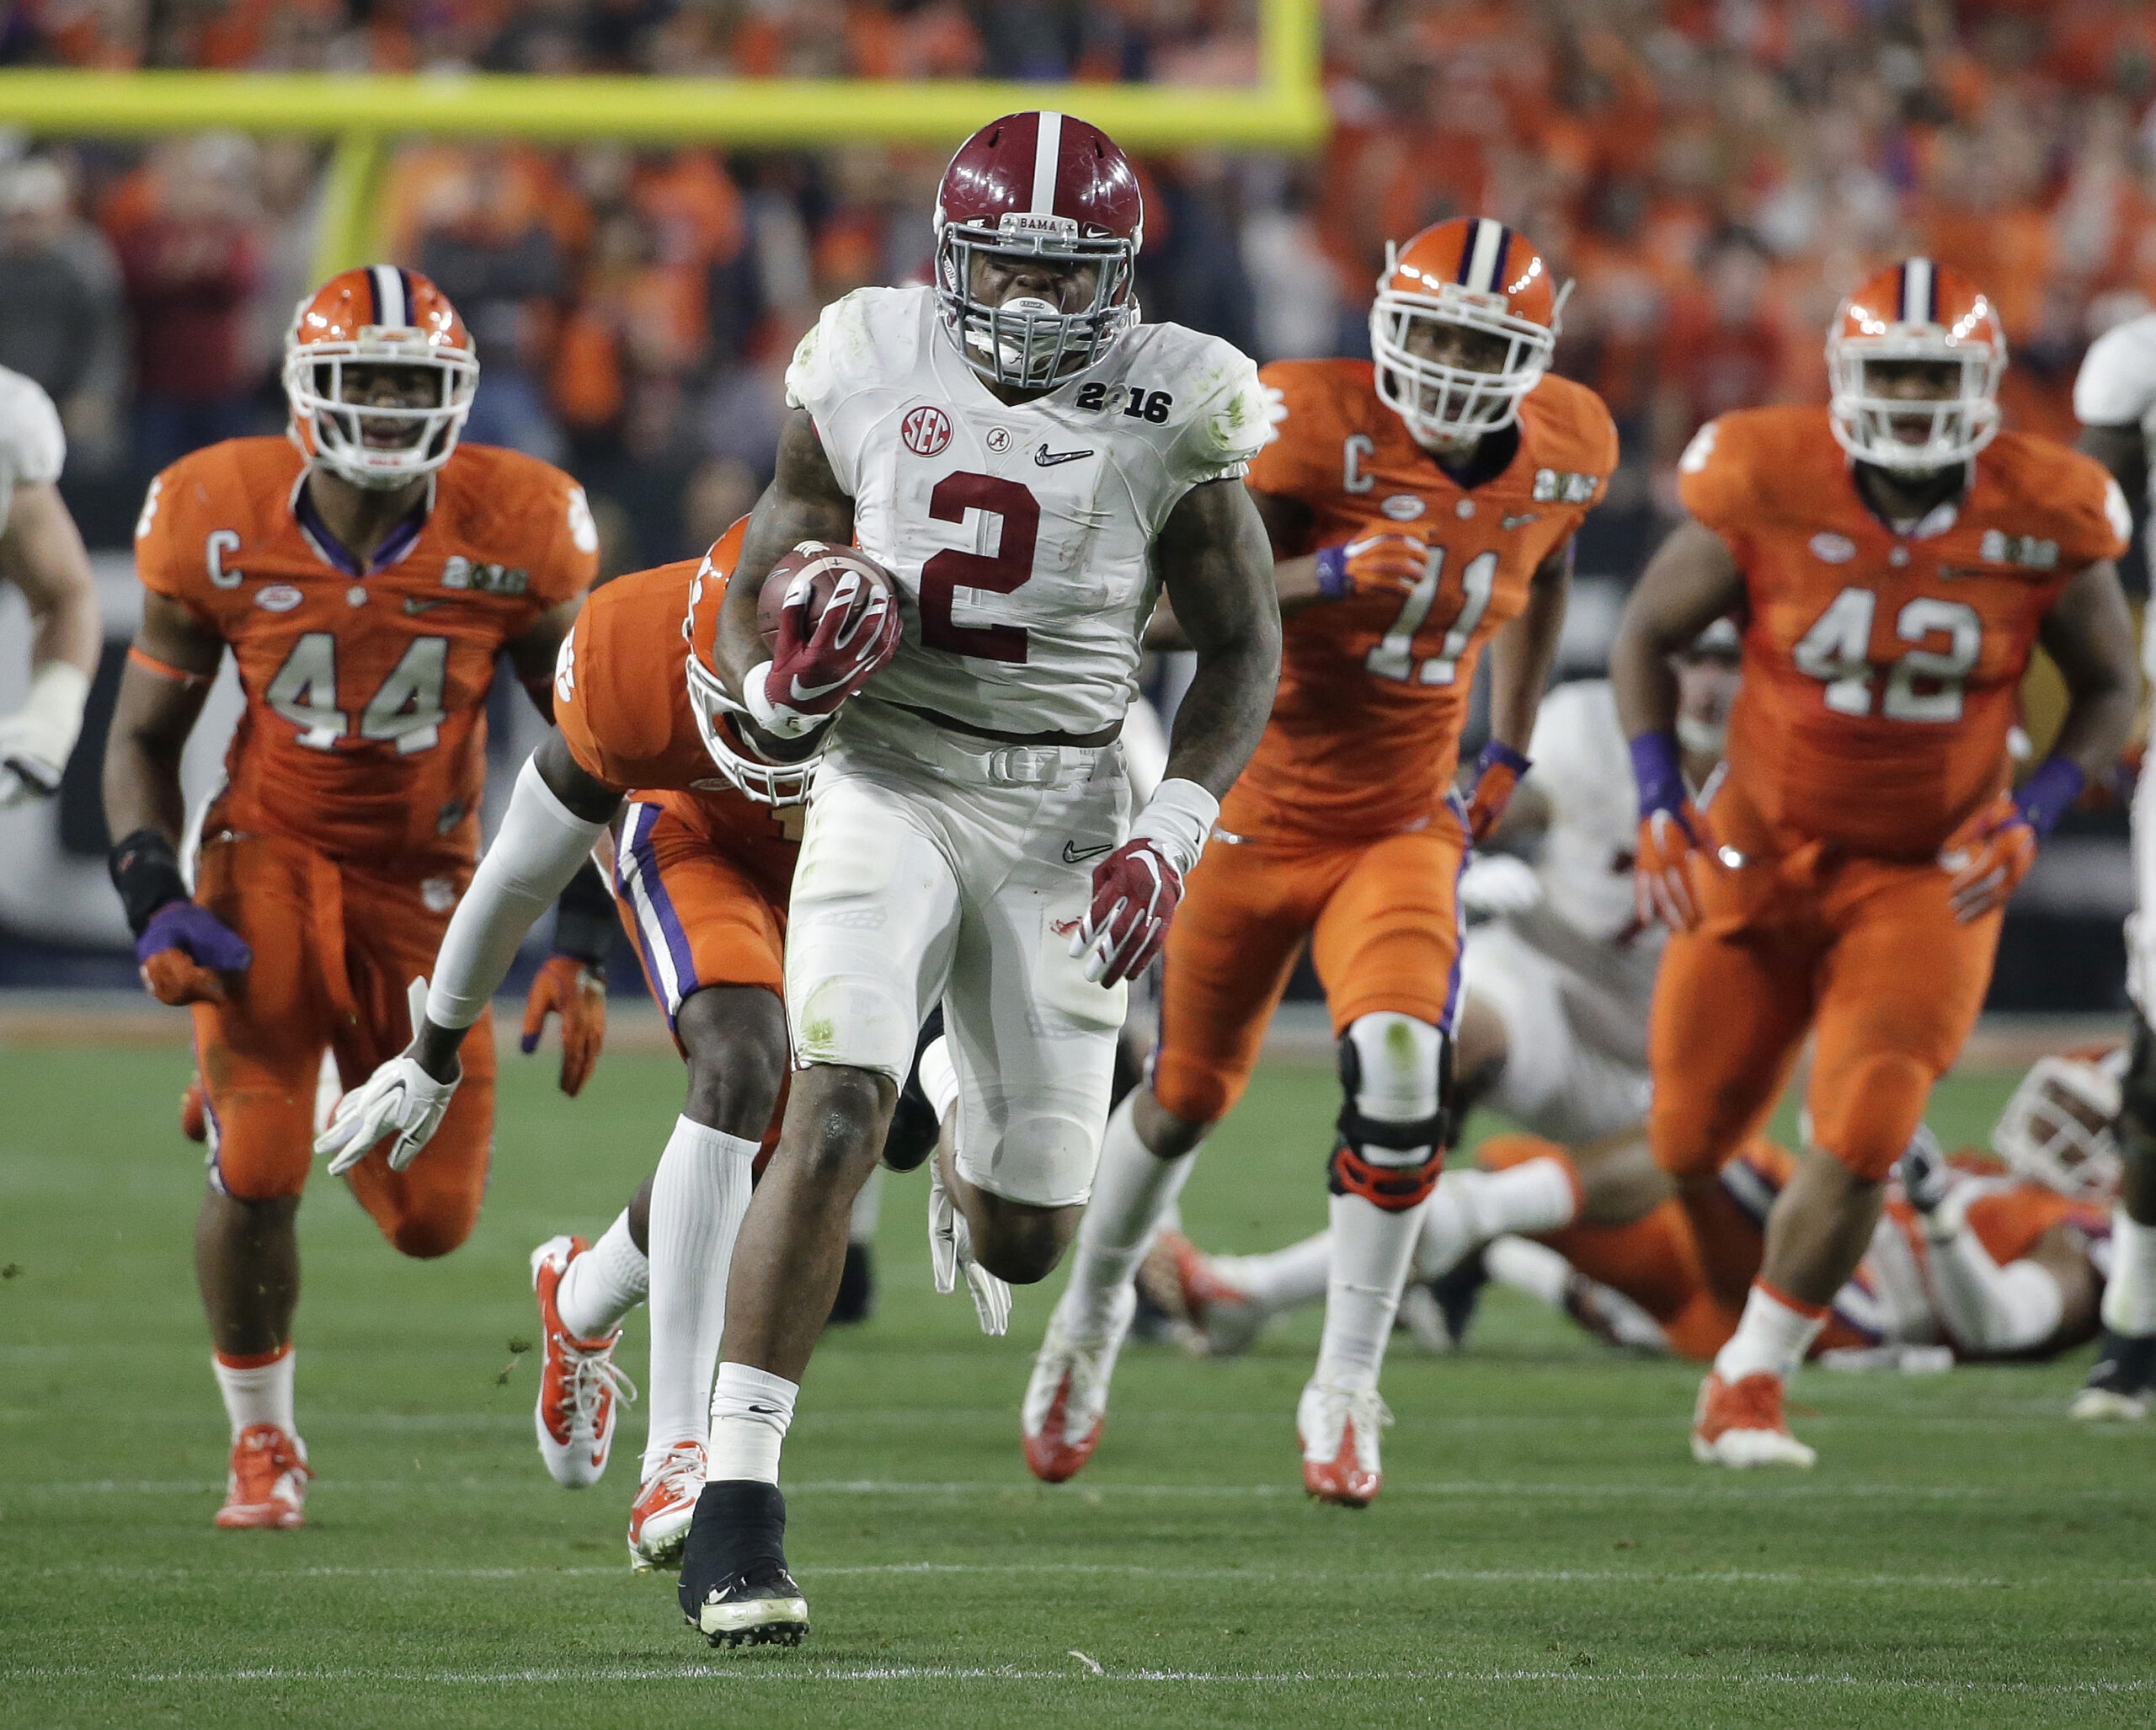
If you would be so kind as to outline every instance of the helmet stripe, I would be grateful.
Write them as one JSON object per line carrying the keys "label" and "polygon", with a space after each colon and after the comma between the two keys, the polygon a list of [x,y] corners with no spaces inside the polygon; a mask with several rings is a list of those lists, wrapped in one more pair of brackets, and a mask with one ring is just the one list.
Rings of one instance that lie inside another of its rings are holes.
{"label": "helmet stripe", "polygon": [[1041,111],[1036,115],[1037,131],[1030,209],[1033,214],[1054,214],[1059,170],[1064,115],[1053,111]]}
{"label": "helmet stripe", "polygon": [[410,323],[401,271],[395,266],[377,265],[368,268],[374,306],[374,323],[383,328],[399,328]]}
{"label": "helmet stripe", "polygon": [[1937,323],[1933,262],[1925,258],[1913,258],[1905,261],[1901,271],[1901,322],[1926,323]]}
{"label": "helmet stripe", "polygon": [[1494,287],[1508,233],[1503,225],[1490,218],[1476,218],[1464,254],[1458,280],[1465,286],[1484,292]]}

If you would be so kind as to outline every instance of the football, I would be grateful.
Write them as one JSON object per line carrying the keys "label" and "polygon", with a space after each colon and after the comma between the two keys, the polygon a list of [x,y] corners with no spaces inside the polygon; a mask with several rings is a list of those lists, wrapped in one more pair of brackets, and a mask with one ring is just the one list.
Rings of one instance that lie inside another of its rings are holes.
{"label": "football", "polygon": [[857,610],[865,608],[873,589],[879,586],[895,599],[896,583],[889,571],[858,549],[806,541],[783,555],[772,567],[759,592],[758,618],[761,638],[767,650],[776,649],[782,616],[788,607],[805,608],[803,635],[814,632],[833,601]]}

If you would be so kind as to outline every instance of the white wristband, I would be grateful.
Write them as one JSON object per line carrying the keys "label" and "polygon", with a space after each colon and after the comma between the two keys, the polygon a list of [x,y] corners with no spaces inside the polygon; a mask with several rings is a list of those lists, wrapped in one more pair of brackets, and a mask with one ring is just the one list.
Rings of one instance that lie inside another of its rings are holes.
{"label": "white wristband", "polygon": [[14,713],[0,717],[0,753],[32,758],[58,771],[66,766],[81,731],[83,712],[91,682],[89,676],[72,663],[56,659],[45,663],[35,670],[25,701]]}
{"label": "white wristband", "polygon": [[830,713],[807,714],[771,702],[766,686],[773,663],[768,660],[752,668],[743,681],[743,705],[755,724],[771,734],[788,740],[802,739],[818,730],[833,718]]}
{"label": "white wristband", "polygon": [[1150,839],[1181,875],[1187,873],[1199,857],[1220,812],[1219,801],[1202,785],[1186,778],[1163,779],[1130,828],[1130,840]]}

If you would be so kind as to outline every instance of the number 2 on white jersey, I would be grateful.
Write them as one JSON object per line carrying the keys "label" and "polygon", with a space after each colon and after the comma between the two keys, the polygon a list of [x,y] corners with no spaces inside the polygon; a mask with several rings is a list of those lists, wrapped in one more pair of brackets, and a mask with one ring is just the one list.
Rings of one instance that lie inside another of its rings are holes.
{"label": "number 2 on white jersey", "polygon": [[[1963,602],[1921,596],[1905,603],[1896,619],[1895,635],[1911,648],[1888,665],[1880,713],[1885,718],[1914,722],[1956,722],[1962,717],[1965,681],[1980,657],[1982,627],[1978,613]],[[1852,586],[1843,589],[1792,649],[1792,659],[1800,671],[1825,683],[1824,702],[1830,710],[1851,717],[1871,713],[1874,678],[1882,670],[1870,660],[1869,651],[1878,596],[1870,590]],[[1935,634],[1950,638],[1944,650],[1924,646]],[[1919,678],[1931,682],[1934,688],[1919,691],[1915,686]]]}
{"label": "number 2 on white jersey", "polygon": [[[414,639],[367,703],[360,718],[358,736],[367,740],[393,740],[402,756],[430,749],[439,742],[449,643],[446,638],[426,637]],[[297,743],[312,750],[329,750],[350,731],[350,716],[336,706],[335,638],[328,632],[308,632],[300,637],[264,692],[264,701],[276,713],[300,728]]]}
{"label": "number 2 on white jersey", "polygon": [[1468,562],[1461,572],[1463,601],[1437,654],[1415,668],[1412,652],[1413,638],[1432,610],[1439,592],[1448,550],[1442,547],[1433,547],[1422,577],[1407,590],[1400,611],[1380,642],[1368,651],[1364,669],[1374,676],[1431,686],[1448,686],[1455,681],[1459,663],[1490,604],[1498,560],[1496,551],[1486,551]]}

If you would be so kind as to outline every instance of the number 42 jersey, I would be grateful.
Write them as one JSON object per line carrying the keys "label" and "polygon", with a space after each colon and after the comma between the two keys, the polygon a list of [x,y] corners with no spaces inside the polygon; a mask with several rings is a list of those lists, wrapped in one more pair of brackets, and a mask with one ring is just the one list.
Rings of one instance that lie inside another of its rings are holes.
{"label": "number 42 jersey", "polygon": [[302,492],[303,458],[284,438],[226,441],[183,458],[152,481],[136,532],[136,569],[145,587],[180,603],[232,649],[247,703],[227,751],[222,821],[232,829],[287,836],[334,861],[416,870],[468,864],[478,851],[478,806],[485,774],[485,702],[500,651],[530,632],[542,613],[583,592],[595,574],[598,539],[582,490],[560,470],[511,451],[461,444],[436,477],[428,514],[383,543],[377,568],[360,574],[309,528]]}
{"label": "number 42 jersey", "polygon": [[2017,690],[2045,614],[2077,571],[2124,552],[2131,521],[2121,489],[2094,461],[2043,439],[2004,431],[1973,459],[1964,494],[1900,534],[1867,509],[1822,406],[1737,410],[1703,426],[1679,462],[1679,493],[1689,514],[1723,538],[1742,573],[1746,596],[1742,689],[1731,719],[1727,777],[1709,812],[1719,841],[1746,853],[1783,853],[1816,840],[1860,856],[1917,859],[1932,856],[1964,819],[2004,787]]}
{"label": "number 42 jersey", "polygon": [[786,376],[789,403],[808,412],[838,484],[854,501],[858,543],[895,574],[906,603],[902,645],[864,695],[936,711],[968,727],[1007,734],[1093,733],[1119,722],[1134,693],[1139,636],[1157,593],[1150,546],[1175,505],[1194,484],[1241,477],[1265,434],[1255,366],[1229,343],[1169,323],[1140,323],[1052,392],[1006,405],[971,369],[946,333],[931,288],[861,289],[830,305],[799,346]]}

